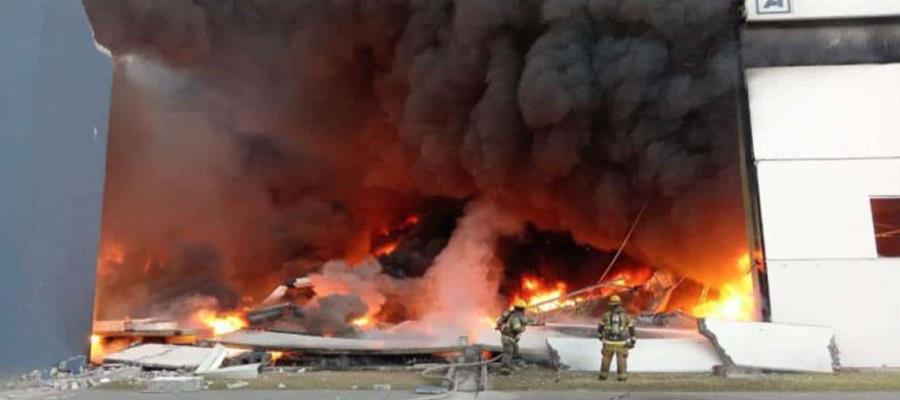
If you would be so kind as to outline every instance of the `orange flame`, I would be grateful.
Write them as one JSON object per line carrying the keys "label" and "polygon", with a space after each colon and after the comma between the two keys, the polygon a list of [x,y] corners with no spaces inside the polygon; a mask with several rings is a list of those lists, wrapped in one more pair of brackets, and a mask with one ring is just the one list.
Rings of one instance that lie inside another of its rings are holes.
{"label": "orange flame", "polygon": [[717,299],[704,301],[694,307],[691,313],[696,317],[701,318],[706,317],[744,321],[750,321],[754,319],[755,311],[755,300],[752,275],[750,270],[751,266],[750,254],[745,254],[738,259],[735,266],[741,271],[741,277],[726,283],[719,288],[719,295]]}
{"label": "orange flame", "polygon": [[270,351],[269,354],[270,360],[273,365],[280,359],[284,356],[284,352],[278,351]]}
{"label": "orange flame", "polygon": [[366,328],[370,327],[374,325],[373,319],[372,318],[368,316],[364,316],[353,320],[352,319],[351,324],[360,328]]}
{"label": "orange flame", "polygon": [[414,215],[409,215],[403,222],[400,227],[402,229],[408,229],[413,227],[417,225],[420,221],[418,216],[413,214]]}
{"label": "orange flame", "polygon": [[[522,279],[520,290],[512,299],[512,303],[523,301],[530,307],[535,307],[541,311],[549,311],[570,305],[575,304],[575,299],[568,299],[560,300],[559,298],[566,294],[567,287],[564,282],[559,281],[552,285],[546,285],[539,278],[525,275]],[[558,299],[554,301],[551,300]]]}
{"label": "orange flame", "polygon": [[396,248],[398,244],[397,242],[392,242],[381,246],[377,248],[373,251],[374,255],[379,256],[388,255],[392,253]]}
{"label": "orange flame", "polygon": [[91,362],[95,364],[100,364],[105,356],[106,354],[103,347],[103,341],[101,336],[97,335],[90,335],[90,354]]}
{"label": "orange flame", "polygon": [[219,314],[215,311],[209,310],[199,310],[196,315],[196,319],[202,323],[211,330],[214,335],[218,336],[237,331],[246,328],[247,324],[243,317],[236,313]]}

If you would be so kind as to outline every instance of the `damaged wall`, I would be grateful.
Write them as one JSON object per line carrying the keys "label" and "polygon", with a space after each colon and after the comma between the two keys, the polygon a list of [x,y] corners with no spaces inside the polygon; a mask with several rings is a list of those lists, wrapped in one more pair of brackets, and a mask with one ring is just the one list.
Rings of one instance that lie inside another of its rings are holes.
{"label": "damaged wall", "polygon": [[0,1],[0,123],[0,300],[0,376],[51,365],[63,359],[87,352],[93,303],[95,269],[106,146],[106,133],[112,62],[95,48],[81,2],[77,0]]}
{"label": "damaged wall", "polygon": [[900,64],[770,68],[750,69],[747,75],[751,116],[770,290],[772,322],[829,326],[834,327],[842,365],[846,367],[900,366],[900,349],[895,344],[895,338],[900,336],[900,298],[896,286],[900,279],[900,259],[877,257],[870,199],[874,196],[900,196],[900,137],[896,132],[900,96],[895,89],[900,83]]}

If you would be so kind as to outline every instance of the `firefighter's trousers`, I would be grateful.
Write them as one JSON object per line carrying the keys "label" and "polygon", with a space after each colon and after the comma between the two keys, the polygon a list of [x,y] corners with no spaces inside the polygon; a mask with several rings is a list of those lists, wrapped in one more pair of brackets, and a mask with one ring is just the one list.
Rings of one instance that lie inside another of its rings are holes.
{"label": "firefighter's trousers", "polygon": [[599,376],[601,380],[607,379],[613,356],[616,358],[617,366],[617,374],[618,380],[623,381],[627,379],[627,361],[629,350],[625,343],[616,343],[604,342],[602,352],[602,359],[601,370]]}

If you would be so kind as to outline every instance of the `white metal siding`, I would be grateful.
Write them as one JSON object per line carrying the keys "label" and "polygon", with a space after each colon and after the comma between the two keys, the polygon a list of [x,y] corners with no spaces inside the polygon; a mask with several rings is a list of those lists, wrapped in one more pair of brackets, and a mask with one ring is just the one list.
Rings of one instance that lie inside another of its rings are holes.
{"label": "white metal siding", "polygon": [[747,12],[747,17],[750,22],[782,20],[823,19],[841,19],[896,16],[900,15],[900,1],[894,0],[781,0],[781,4],[774,2],[770,3],[766,0],[746,0],[745,4]]}
{"label": "white metal siding", "polygon": [[877,258],[869,199],[873,196],[900,196],[900,89],[900,65],[839,66],[767,68],[748,71],[751,120],[759,183],[760,204],[766,252],[773,322],[832,326],[835,330],[843,365],[854,367],[900,366],[900,347],[895,344],[900,334],[900,258]]}

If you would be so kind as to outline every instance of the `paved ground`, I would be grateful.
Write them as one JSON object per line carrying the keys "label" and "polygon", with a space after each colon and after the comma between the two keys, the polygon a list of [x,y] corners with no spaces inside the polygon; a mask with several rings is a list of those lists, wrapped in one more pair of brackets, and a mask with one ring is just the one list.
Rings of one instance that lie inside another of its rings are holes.
{"label": "paved ground", "polygon": [[[900,393],[708,393],[625,393],[603,392],[485,392],[476,396],[471,394],[459,394],[441,398],[441,400],[616,400],[898,400]],[[190,400],[382,400],[398,400],[437,399],[439,397],[418,396],[408,392],[334,391],[206,391],[193,393],[171,394],[147,394],[136,392],[108,391],[82,391],[77,393],[53,394],[46,393],[38,396],[13,397],[17,400],[160,400],[167,399]]]}

